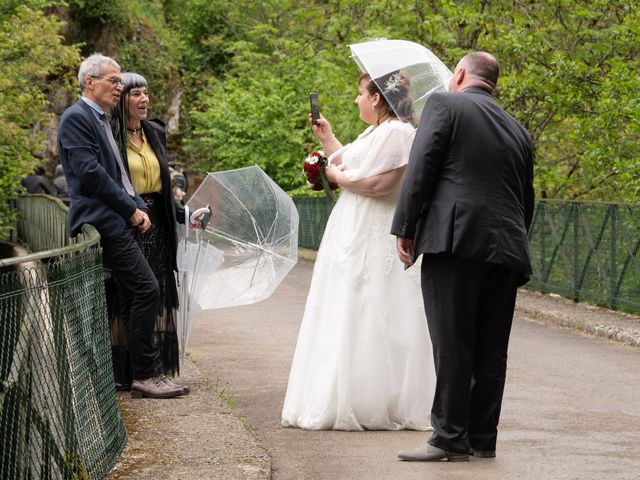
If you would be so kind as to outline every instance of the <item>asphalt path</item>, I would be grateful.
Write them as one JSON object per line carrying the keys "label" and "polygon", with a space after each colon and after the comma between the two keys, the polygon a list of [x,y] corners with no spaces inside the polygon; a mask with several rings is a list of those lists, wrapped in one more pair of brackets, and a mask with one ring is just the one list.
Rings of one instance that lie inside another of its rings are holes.
{"label": "asphalt path", "polygon": [[258,440],[271,456],[273,478],[277,480],[294,479],[510,479],[599,479],[640,479],[640,352],[637,348],[516,317],[511,338],[506,388],[500,424],[496,459],[472,459],[468,462],[410,463],[397,461],[398,450],[417,447],[426,441],[427,433],[410,431],[388,432],[378,431],[360,432],[308,431],[280,427],[280,416],[291,362],[311,275],[313,264],[301,261],[269,300],[256,305],[201,313],[194,323],[189,346],[190,356],[204,375],[216,381],[227,401],[256,433]]}

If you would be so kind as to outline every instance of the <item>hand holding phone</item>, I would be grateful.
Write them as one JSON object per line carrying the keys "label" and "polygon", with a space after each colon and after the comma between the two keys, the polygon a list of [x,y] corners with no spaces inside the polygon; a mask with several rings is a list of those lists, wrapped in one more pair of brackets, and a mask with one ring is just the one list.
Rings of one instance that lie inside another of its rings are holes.
{"label": "hand holding phone", "polygon": [[310,95],[310,103],[312,122],[313,125],[319,125],[319,121],[320,117],[318,97],[317,93],[312,92]]}

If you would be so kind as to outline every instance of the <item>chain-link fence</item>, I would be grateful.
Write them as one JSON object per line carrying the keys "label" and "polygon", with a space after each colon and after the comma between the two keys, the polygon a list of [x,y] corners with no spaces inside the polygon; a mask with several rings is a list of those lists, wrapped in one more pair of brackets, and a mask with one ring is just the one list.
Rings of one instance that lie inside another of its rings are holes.
{"label": "chain-link fence", "polygon": [[87,228],[77,239],[68,239],[64,233],[66,207],[60,202],[47,196],[34,196],[20,199],[18,203],[21,219],[18,224],[18,237],[30,246],[42,251],[20,258],[0,260],[0,450],[0,478],[13,480],[32,479],[103,479],[116,462],[128,439],[116,400],[112,368],[99,235],[93,228]]}
{"label": "chain-link fence", "polygon": [[640,211],[637,205],[627,205],[581,202],[539,201],[537,205],[529,235],[534,275],[527,287],[539,291],[557,293],[577,301],[584,301],[633,313],[640,313],[640,262],[638,256],[640,248]]}
{"label": "chain-link fence", "polygon": [[[536,207],[533,222],[529,233],[531,254],[534,274],[527,288],[544,292],[560,294],[567,297],[633,313],[640,313],[640,211],[637,205],[625,205],[582,202],[538,201]],[[331,208],[324,198],[296,198],[294,200],[299,211],[300,221],[299,245],[307,248],[318,249]]]}
{"label": "chain-link fence", "polygon": [[299,216],[299,234],[298,243],[300,247],[312,249],[318,249],[320,245],[327,221],[332,209],[332,207],[326,199],[317,197],[294,197],[293,200],[298,210]]}

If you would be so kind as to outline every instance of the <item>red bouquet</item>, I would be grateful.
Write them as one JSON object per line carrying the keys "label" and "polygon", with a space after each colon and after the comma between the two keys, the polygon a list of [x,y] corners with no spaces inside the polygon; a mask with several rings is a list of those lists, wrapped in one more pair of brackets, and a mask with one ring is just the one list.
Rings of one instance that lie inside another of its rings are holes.
{"label": "red bouquet", "polygon": [[324,173],[328,165],[328,161],[326,155],[321,151],[314,151],[304,160],[303,171],[308,184],[312,190],[317,191],[324,190],[326,198],[332,203],[335,203],[336,199],[336,194],[332,191],[337,189],[338,185],[327,180]]}

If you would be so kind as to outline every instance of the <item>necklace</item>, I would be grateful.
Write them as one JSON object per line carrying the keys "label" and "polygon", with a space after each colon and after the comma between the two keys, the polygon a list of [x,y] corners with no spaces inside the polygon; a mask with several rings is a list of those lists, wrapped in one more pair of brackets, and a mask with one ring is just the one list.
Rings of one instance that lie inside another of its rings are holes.
{"label": "necklace", "polygon": [[142,126],[141,125],[137,128],[133,128],[133,129],[127,127],[127,129],[129,132],[136,133],[142,130]]}

